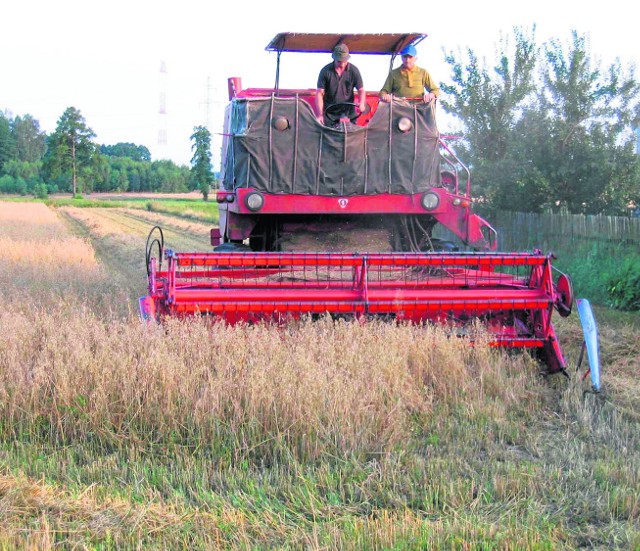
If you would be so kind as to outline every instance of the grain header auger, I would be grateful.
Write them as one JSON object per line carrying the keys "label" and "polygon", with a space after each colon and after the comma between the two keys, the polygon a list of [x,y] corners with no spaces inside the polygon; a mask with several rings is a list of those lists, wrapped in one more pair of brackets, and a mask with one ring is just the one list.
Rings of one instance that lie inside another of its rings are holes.
{"label": "grain header auger", "polygon": [[[216,193],[221,226],[211,231],[212,252],[176,252],[165,248],[161,230],[154,228],[147,242],[149,295],[139,301],[144,319],[201,314],[215,315],[231,323],[286,319],[327,314],[360,318],[379,317],[415,322],[433,321],[448,324],[457,334],[467,334],[477,320],[487,329],[494,346],[530,348],[546,365],[549,373],[565,372],[566,365],[551,320],[554,309],[563,317],[572,313],[573,295],[570,278],[553,268],[551,254],[497,252],[497,234],[490,224],[472,211],[470,173],[436,129],[435,104],[395,97],[391,103],[379,102],[378,93],[367,93],[367,109],[361,113],[353,104],[330,107],[322,125],[314,112],[316,89],[287,89],[279,87],[280,59],[283,52],[330,53],[340,41],[347,44],[351,53],[389,55],[391,69],[395,57],[405,46],[423,41],[424,34],[304,34],[280,33],[265,48],[278,54],[275,88],[242,88],[240,78],[230,78],[222,147],[222,185]],[[438,224],[473,252],[461,252],[453,241],[434,237],[433,230]]]}

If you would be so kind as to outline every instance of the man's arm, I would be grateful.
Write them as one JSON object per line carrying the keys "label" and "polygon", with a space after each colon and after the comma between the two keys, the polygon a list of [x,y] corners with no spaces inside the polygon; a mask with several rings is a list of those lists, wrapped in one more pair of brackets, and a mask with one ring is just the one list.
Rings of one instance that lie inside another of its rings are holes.
{"label": "man's arm", "polygon": [[382,101],[389,103],[392,99],[393,81],[393,76],[390,72],[384,84],[382,89],[380,91],[379,96]]}
{"label": "man's arm", "polygon": [[359,107],[361,112],[365,112],[366,110],[367,103],[366,102],[366,90],[362,87],[358,90],[359,94]]}
{"label": "man's arm", "polygon": [[359,103],[359,108],[362,113],[366,110],[366,90],[364,89],[363,80],[359,69],[355,66],[351,64],[351,70],[353,71],[354,79],[354,88],[358,91]]}
{"label": "man's arm", "polygon": [[318,88],[316,91],[315,99],[316,113],[316,117],[318,121],[324,124],[324,115],[323,117],[324,109],[324,89]]}
{"label": "man's arm", "polygon": [[431,77],[428,71],[424,70],[423,79],[423,87],[429,91],[425,93],[423,98],[425,103],[434,100],[439,97],[441,91],[438,85]]}

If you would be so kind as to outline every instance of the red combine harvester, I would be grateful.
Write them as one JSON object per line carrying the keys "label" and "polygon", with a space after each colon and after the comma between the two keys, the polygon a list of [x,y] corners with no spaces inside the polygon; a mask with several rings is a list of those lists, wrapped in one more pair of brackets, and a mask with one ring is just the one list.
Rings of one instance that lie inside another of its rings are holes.
{"label": "red combine harvester", "polygon": [[[564,372],[566,366],[551,320],[554,309],[563,317],[572,313],[573,295],[570,278],[553,268],[551,254],[497,252],[497,232],[472,210],[470,172],[437,132],[434,104],[400,98],[389,103],[379,102],[378,93],[367,93],[367,109],[350,119],[335,119],[329,126],[319,123],[314,112],[316,89],[284,89],[279,87],[280,56],[284,52],[331,52],[338,43],[347,43],[351,54],[376,54],[390,56],[390,68],[401,49],[424,40],[424,34],[304,34],[279,33],[265,49],[277,52],[276,87],[243,89],[239,78],[229,78],[229,104],[225,112],[222,184],[216,195],[220,213],[220,228],[211,230],[212,252],[182,253],[164,249],[162,231],[155,227],[146,243],[149,295],[140,299],[141,314],[146,319],[210,313],[229,322],[282,321],[307,315],[378,317],[414,322],[434,321],[448,325],[454,334],[466,334],[479,321],[496,346],[530,348],[547,367],[549,373]],[[434,238],[433,229],[439,223],[471,252],[461,252],[454,241]]]}

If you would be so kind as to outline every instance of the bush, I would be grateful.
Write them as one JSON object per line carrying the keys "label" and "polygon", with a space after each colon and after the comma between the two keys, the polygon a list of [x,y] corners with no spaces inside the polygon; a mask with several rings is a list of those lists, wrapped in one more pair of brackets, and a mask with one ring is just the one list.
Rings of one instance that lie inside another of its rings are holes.
{"label": "bush", "polygon": [[616,270],[608,275],[606,281],[609,305],[614,309],[630,311],[640,310],[640,256],[631,256],[626,258],[622,264]]}
{"label": "bush", "polygon": [[603,266],[609,266],[613,269],[617,269],[621,264],[620,258],[629,253],[626,249],[619,247],[613,247],[607,244],[573,242],[572,247],[564,246],[554,251],[559,258],[553,263],[554,267],[568,274],[573,281],[575,296],[588,298],[592,303],[602,305],[608,302],[606,276],[603,272]]}
{"label": "bush", "polygon": [[15,178],[8,174],[6,174],[0,177],[0,193],[26,195],[27,191],[27,187],[26,183],[24,179],[20,177]]}
{"label": "bush", "polygon": [[48,196],[48,189],[45,183],[39,183],[34,186],[33,191],[34,197],[38,199],[46,199]]}
{"label": "bush", "polygon": [[0,193],[15,193],[15,179],[11,176],[7,174],[0,176]]}

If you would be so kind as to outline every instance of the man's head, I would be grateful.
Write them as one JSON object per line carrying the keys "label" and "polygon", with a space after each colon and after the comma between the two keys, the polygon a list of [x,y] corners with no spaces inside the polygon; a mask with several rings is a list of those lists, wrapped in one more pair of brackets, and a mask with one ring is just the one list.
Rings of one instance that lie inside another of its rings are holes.
{"label": "man's head", "polygon": [[345,61],[349,61],[350,57],[349,49],[346,44],[338,44],[333,50],[332,56],[334,60],[340,62]]}
{"label": "man's head", "polygon": [[407,69],[411,69],[414,67],[417,54],[416,48],[412,45],[407,45],[401,52],[402,62],[402,66]]}

